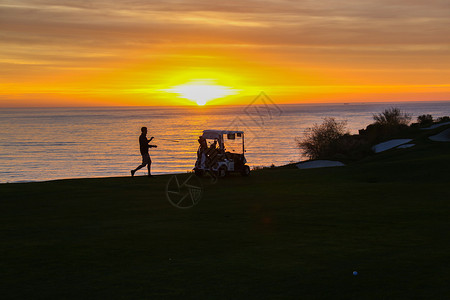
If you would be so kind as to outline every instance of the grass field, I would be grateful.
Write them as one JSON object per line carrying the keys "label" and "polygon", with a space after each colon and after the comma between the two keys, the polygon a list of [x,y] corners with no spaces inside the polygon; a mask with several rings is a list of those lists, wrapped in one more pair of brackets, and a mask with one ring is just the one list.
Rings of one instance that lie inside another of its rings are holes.
{"label": "grass field", "polygon": [[347,166],[338,168],[298,170],[293,165],[254,171],[250,177],[230,176],[213,184],[207,179],[203,179],[204,195],[198,205],[191,209],[181,210],[170,205],[165,196],[166,183],[173,176],[107,178],[67,180],[33,183],[0,185],[0,228],[1,232],[0,287],[2,299],[68,299],[99,298],[168,299],[450,299],[450,293],[450,147],[449,143],[431,142],[425,137],[435,131],[417,135],[414,148],[383,152]]}

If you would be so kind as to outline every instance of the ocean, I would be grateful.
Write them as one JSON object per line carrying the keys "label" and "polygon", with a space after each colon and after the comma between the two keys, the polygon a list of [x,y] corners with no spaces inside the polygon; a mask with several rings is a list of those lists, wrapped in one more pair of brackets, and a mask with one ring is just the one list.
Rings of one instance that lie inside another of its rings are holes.
{"label": "ocean", "polygon": [[[414,122],[420,114],[431,114],[434,118],[450,115],[450,102],[357,103],[341,104],[310,104],[278,105],[272,101],[264,104],[241,106],[165,107],[96,107],[74,108],[0,108],[0,183],[51,180],[56,179],[119,176],[129,176],[132,170],[141,163],[138,140],[141,126],[147,126],[149,131],[148,137],[154,136],[152,143],[159,147],[150,149],[153,174],[165,174],[191,171],[194,166],[198,144],[197,139],[204,129],[242,130],[245,132],[246,158],[250,166],[278,166],[305,159],[297,147],[296,138],[301,138],[308,127],[321,123],[325,117],[333,117],[340,121],[346,120],[348,130],[353,134],[373,122],[372,116],[390,107],[398,107],[403,111],[412,115]],[[146,175],[146,168],[139,170],[136,175]]]}

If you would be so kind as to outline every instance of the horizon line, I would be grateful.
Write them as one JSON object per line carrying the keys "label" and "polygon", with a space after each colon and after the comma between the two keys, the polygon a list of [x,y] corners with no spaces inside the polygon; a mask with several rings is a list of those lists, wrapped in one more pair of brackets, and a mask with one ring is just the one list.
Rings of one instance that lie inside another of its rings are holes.
{"label": "horizon line", "polygon": [[[172,107],[195,108],[204,109],[210,107],[245,106],[243,107],[250,105],[250,102],[246,104],[208,104],[200,106],[195,104],[179,105],[150,105],[152,104],[146,105],[77,105],[55,106],[49,106],[45,105],[37,106],[0,106],[0,109],[7,108],[25,108],[23,109],[30,108],[106,108],[129,107]],[[362,104],[405,103],[421,103],[444,102],[450,102],[450,99],[446,100],[390,100],[368,101],[352,101],[318,102],[312,102],[278,103],[274,102],[274,104],[279,105],[341,105]],[[265,105],[261,103],[262,104],[251,104],[254,105]]]}

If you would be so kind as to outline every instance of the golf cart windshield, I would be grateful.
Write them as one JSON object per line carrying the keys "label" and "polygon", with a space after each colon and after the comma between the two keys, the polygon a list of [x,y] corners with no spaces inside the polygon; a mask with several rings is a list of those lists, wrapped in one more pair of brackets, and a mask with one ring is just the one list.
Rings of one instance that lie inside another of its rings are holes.
{"label": "golf cart windshield", "polygon": [[[236,131],[214,130],[204,130],[203,133],[203,138],[205,138],[209,147],[217,147],[228,152],[240,154],[244,154],[244,133],[241,131]],[[213,144],[216,143],[216,146]]]}
{"label": "golf cart windshield", "polygon": [[224,135],[224,139],[225,149],[228,152],[240,154],[243,154],[243,134],[235,133],[231,133],[233,134],[228,134]]}

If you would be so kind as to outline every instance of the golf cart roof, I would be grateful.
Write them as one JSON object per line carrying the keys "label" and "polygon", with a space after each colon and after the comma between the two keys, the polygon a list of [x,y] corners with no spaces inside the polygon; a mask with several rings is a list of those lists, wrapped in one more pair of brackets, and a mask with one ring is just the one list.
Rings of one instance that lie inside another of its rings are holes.
{"label": "golf cart roof", "polygon": [[222,138],[224,134],[241,134],[245,133],[242,131],[238,131],[222,130],[204,130],[203,133],[203,137],[208,139],[221,138]]}

